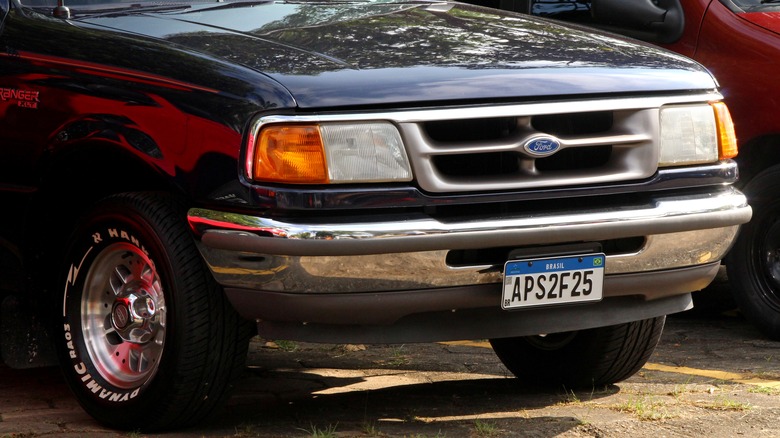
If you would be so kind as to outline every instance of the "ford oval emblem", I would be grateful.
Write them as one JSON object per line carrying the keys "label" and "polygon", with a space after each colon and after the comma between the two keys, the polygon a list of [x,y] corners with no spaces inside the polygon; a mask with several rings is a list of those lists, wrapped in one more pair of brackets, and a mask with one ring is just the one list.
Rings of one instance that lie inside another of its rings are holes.
{"label": "ford oval emblem", "polygon": [[523,144],[523,149],[531,155],[538,157],[543,157],[551,155],[558,151],[560,149],[561,145],[560,141],[555,138],[549,136],[533,137]]}

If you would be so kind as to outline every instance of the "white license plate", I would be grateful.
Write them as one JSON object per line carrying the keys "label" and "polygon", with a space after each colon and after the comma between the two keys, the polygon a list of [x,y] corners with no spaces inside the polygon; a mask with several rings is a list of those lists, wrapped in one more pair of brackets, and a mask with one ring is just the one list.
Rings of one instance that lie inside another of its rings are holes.
{"label": "white license plate", "polygon": [[605,258],[605,254],[588,254],[588,255],[508,261],[505,265],[504,275],[502,309],[512,309],[536,306],[597,301],[602,299]]}

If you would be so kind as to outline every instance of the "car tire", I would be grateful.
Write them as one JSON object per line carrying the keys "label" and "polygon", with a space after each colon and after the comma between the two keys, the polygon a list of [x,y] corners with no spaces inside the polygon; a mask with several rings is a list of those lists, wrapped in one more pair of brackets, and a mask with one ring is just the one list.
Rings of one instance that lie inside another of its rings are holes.
{"label": "car tire", "polygon": [[100,422],[112,428],[146,432],[189,426],[205,418],[223,403],[245,363],[252,326],[236,314],[202,261],[187,226],[184,211],[170,196],[152,193],[120,194],[101,202],[80,224],[71,239],[65,262],[59,299],[55,301],[57,319],[62,321],[55,342],[66,381],[85,410]]}
{"label": "car tire", "polygon": [[493,339],[490,342],[496,354],[511,373],[531,384],[548,387],[583,388],[590,388],[612,384],[627,379],[638,371],[647,361],[653,352],[661,336],[665,321],[665,316],[617,325],[577,331],[535,336]]}
{"label": "car tire", "polygon": [[725,261],[730,285],[734,299],[743,314],[767,336],[775,340],[780,340],[780,194],[780,166],[775,166],[760,173],[750,180],[744,191],[753,210],[753,216],[749,223],[742,225],[738,236]]}

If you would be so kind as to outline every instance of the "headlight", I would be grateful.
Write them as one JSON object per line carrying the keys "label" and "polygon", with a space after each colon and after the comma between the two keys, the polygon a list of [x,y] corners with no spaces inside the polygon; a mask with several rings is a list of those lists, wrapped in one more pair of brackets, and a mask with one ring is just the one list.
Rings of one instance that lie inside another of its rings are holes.
{"label": "headlight", "polygon": [[249,173],[255,181],[310,184],[411,181],[413,175],[400,134],[394,125],[384,122],[357,122],[353,123],[292,124],[269,124],[262,127],[257,135],[250,140],[250,152],[248,157]]}
{"label": "headlight", "polygon": [[731,118],[726,105],[720,101],[709,105],[673,106],[662,108],[660,114],[660,128],[661,134],[660,145],[659,166],[673,166],[713,162],[724,159],[731,158],[737,155],[737,143]]}

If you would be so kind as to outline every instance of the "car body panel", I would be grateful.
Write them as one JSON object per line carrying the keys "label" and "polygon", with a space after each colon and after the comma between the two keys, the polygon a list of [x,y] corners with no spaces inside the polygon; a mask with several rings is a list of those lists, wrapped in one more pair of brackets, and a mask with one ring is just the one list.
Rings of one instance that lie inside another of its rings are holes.
{"label": "car body panel", "polygon": [[[743,18],[743,14],[734,14],[718,2],[714,2],[710,8],[699,33],[696,53],[694,58],[708,67],[719,80],[733,116],[738,137],[746,144],[763,134],[777,132],[779,127],[775,114],[780,88],[776,81],[770,79],[768,72],[777,71],[780,66],[780,35]],[[773,13],[774,20],[780,23],[780,13]]]}
{"label": "car body panel", "polygon": [[778,18],[780,11],[775,12],[752,12],[740,14],[740,17],[772,32],[776,33],[780,33],[780,21]]}

